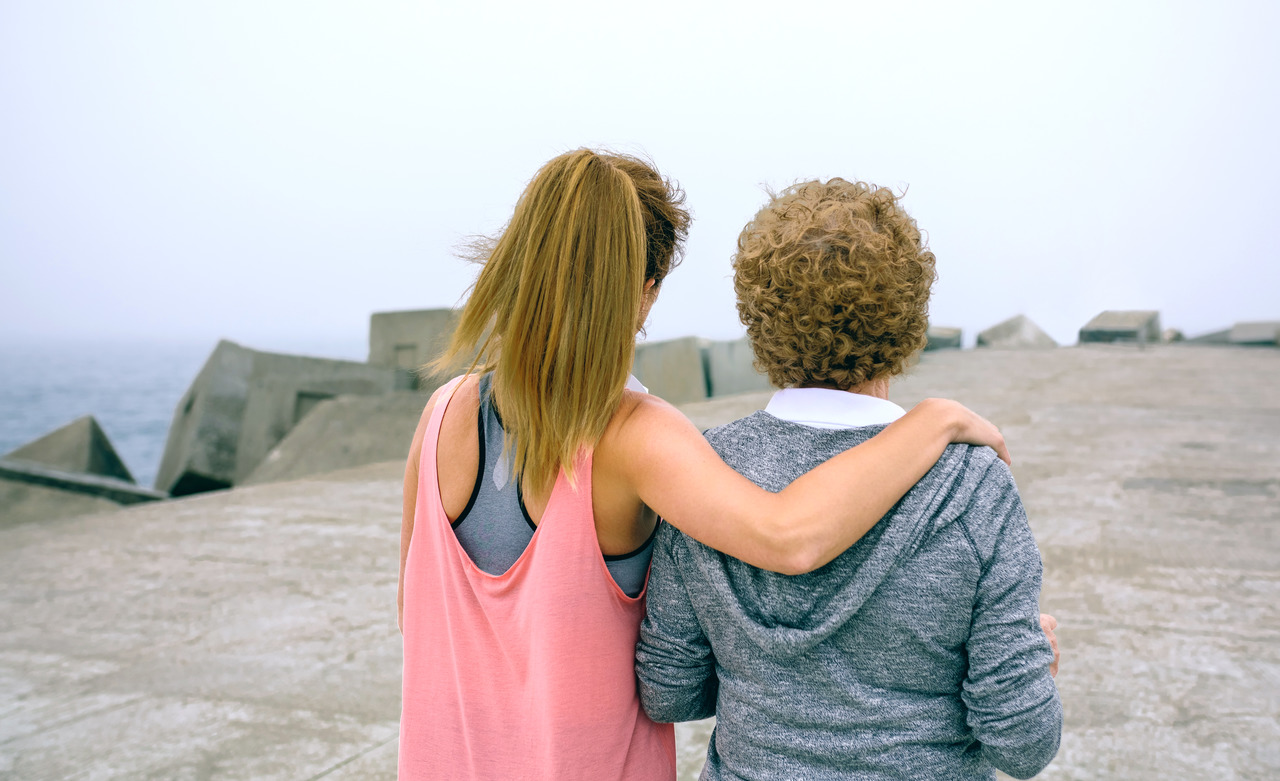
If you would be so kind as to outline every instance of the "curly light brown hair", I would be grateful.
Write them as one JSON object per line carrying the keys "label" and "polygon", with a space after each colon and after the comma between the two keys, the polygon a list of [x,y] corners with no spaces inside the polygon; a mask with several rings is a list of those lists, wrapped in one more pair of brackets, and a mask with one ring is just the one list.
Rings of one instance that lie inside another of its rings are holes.
{"label": "curly light brown hair", "polygon": [[914,220],[900,207],[897,196],[889,189],[837,179],[799,183],[774,196],[741,232],[733,262],[738,311],[756,356],[755,367],[768,375],[774,386],[831,385],[846,390],[903,372],[909,357],[925,345],[930,290],[935,277],[935,255],[929,251]]}

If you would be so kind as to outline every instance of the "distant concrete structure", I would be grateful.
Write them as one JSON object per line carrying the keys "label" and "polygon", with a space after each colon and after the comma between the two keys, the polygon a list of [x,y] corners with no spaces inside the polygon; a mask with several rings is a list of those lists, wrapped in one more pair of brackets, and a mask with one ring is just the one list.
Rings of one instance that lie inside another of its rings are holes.
{"label": "distant concrete structure", "polygon": [[352,394],[369,395],[387,393],[397,388],[396,370],[354,362],[261,352],[224,340],[219,343],[176,408],[156,482],[157,489],[178,496],[230,487],[249,475],[271,449],[318,403],[334,396]]}
{"label": "distant concrete structure", "polygon": [[277,444],[241,484],[246,485],[279,482],[385,461],[405,461],[416,426],[429,398],[429,391],[419,392],[400,392],[377,396],[343,396],[323,401]]}
{"label": "distant concrete structure", "polygon": [[927,340],[924,351],[932,351],[946,349],[960,349],[962,345],[962,329],[949,327],[936,327],[930,326],[927,331]]}
{"label": "distant concrete structure", "polygon": [[1186,342],[1192,344],[1230,344],[1230,339],[1231,329],[1222,329],[1186,339]]}
{"label": "distant concrete structure", "polygon": [[703,351],[704,342],[695,336],[659,342],[646,342],[637,345],[633,373],[648,388],[649,392],[673,404],[679,404],[706,399],[709,394],[707,375]]}
{"label": "distant concrete structure", "polygon": [[1228,338],[1229,343],[1240,345],[1277,346],[1280,342],[1280,321],[1259,321],[1257,322],[1238,322],[1230,330]]}
{"label": "distant concrete structure", "polygon": [[1050,349],[1058,347],[1057,342],[1026,316],[1020,314],[986,329],[978,334],[976,343],[978,347],[1002,349]]}
{"label": "distant concrete structure", "polygon": [[134,479],[97,421],[92,415],[86,415],[18,448],[0,458],[30,462],[70,473],[81,473],[112,478],[134,484]]}
{"label": "distant concrete structure", "polygon": [[1166,343],[1173,343],[1186,341],[1186,338],[1184,334],[1180,329],[1172,328],[1166,328],[1162,333],[1161,340]]}
{"label": "distant concrete structure", "polygon": [[435,359],[445,351],[457,324],[459,309],[430,309],[374,313],[370,319],[370,345],[368,363],[375,366],[400,370],[405,378],[412,378],[408,388],[419,388],[428,382],[418,383],[418,370]]}
{"label": "distant concrete structure", "polygon": [[743,338],[737,340],[727,341],[718,341],[707,343],[704,348],[705,363],[707,375],[707,395],[713,397],[767,390],[772,387],[767,376],[757,371],[753,364],[755,356],[747,339]]}
{"label": "distant concrete structure", "polygon": [[1110,310],[1100,313],[1079,330],[1079,343],[1120,342],[1156,343],[1160,341],[1161,329],[1159,312],[1152,310]]}

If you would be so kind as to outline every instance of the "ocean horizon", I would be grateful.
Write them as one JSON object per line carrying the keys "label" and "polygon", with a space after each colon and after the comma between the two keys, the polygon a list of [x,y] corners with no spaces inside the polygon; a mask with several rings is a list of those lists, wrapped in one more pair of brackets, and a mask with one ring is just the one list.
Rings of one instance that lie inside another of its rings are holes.
{"label": "ocean horizon", "polygon": [[[214,339],[192,339],[167,342],[136,340],[52,340],[21,342],[0,342],[0,457],[85,415],[94,415],[139,485],[153,487],[175,408],[218,342]],[[243,343],[254,349],[360,361],[367,358],[367,343],[363,340],[302,341],[279,340],[275,343]]]}

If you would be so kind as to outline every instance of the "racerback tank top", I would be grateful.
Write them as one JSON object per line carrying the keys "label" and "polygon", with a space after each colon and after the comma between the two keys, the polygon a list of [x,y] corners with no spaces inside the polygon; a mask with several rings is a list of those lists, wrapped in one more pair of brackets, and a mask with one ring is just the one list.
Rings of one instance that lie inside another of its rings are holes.
{"label": "racerback tank top", "polygon": [[[504,445],[504,429],[492,397],[492,373],[486,373],[479,381],[479,412],[477,418],[479,442],[479,467],[473,491],[465,508],[452,525],[459,542],[478,568],[492,575],[500,575],[516,562],[532,538],[536,528],[524,504],[518,479],[514,476]],[[636,597],[643,588],[648,572],[656,526],[653,534],[636,550],[626,554],[603,557],[610,574],[626,594]]]}
{"label": "racerback tank top", "polygon": [[584,449],[575,464],[576,490],[559,474],[538,527],[516,562],[499,576],[480,570],[461,546],[441,505],[436,464],[440,422],[459,379],[444,388],[430,417],[423,442],[413,527],[404,574],[404,663],[399,750],[399,779],[607,779],[667,781],[676,775],[673,725],[652,723],[640,706],[634,671],[634,651],[643,611],[643,599],[628,597],[619,589],[601,560],[591,504],[592,453]]}

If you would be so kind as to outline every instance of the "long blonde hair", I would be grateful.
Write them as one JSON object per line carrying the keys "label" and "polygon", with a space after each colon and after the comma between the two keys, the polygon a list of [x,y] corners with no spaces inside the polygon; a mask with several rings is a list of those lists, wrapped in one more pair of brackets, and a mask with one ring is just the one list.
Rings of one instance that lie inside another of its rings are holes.
{"label": "long blonde hair", "polygon": [[633,358],[634,342],[646,274],[646,218],[634,180],[619,163],[635,160],[578,149],[555,158],[541,168],[517,202],[513,217],[490,249],[446,353],[434,364],[437,369],[452,364],[480,344],[473,366],[494,371],[494,397],[507,434],[508,447],[514,442],[513,468],[536,490],[548,490],[561,469],[574,481],[573,465],[582,448],[596,445],[618,406]]}

